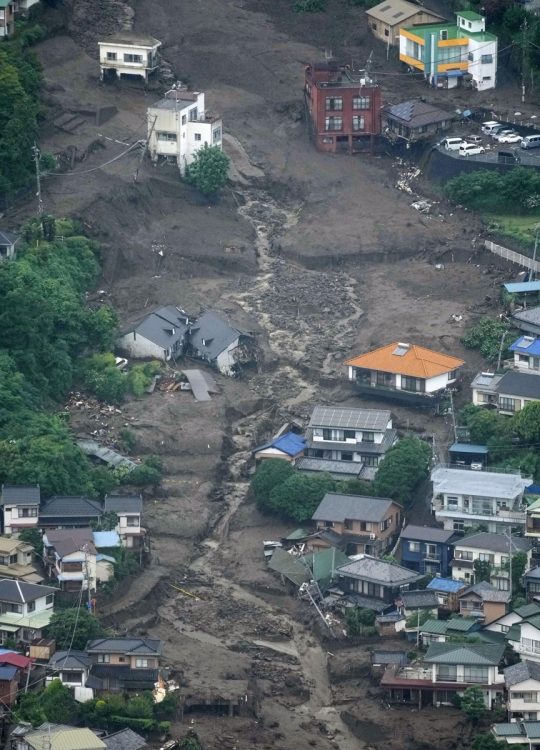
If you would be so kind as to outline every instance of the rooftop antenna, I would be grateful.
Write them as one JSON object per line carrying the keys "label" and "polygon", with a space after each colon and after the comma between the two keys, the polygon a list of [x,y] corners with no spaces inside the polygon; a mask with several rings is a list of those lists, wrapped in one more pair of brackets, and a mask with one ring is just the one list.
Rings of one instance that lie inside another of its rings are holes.
{"label": "rooftop antenna", "polygon": [[328,61],[334,58],[333,57],[332,51],[325,48],[324,53],[325,60]]}

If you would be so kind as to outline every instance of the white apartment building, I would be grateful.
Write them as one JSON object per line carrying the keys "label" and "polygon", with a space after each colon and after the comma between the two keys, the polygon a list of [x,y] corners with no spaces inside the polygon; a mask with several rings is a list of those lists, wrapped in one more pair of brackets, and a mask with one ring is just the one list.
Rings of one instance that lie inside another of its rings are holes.
{"label": "white apartment building", "polygon": [[525,478],[518,474],[510,474],[449,468],[438,466],[430,473],[433,484],[432,507],[436,520],[443,523],[445,529],[462,531],[467,527],[485,525],[489,532],[500,533],[509,527],[524,528],[526,517],[523,502],[523,491],[531,482],[531,478]]}
{"label": "white apartment building", "polygon": [[205,93],[191,92],[184,88],[177,86],[166,93],[164,98],[152,105],[147,110],[149,149],[152,160],[156,163],[161,157],[176,162],[180,171],[183,175],[186,167],[190,164],[199,150],[206,145],[222,148],[222,118],[210,116],[205,110]]}
{"label": "white apartment building", "polygon": [[123,76],[136,76],[141,77],[147,82],[150,74],[157,70],[159,66],[157,50],[161,46],[161,42],[151,36],[130,31],[122,31],[98,42],[100,66],[100,80],[119,78]]}
{"label": "white apartment building", "polygon": [[40,502],[40,490],[39,486],[3,485],[0,500],[2,506],[3,524],[3,531],[5,535],[15,535],[24,529],[37,528]]}
{"label": "white apartment building", "polygon": [[507,705],[509,721],[515,721],[519,719],[530,721],[537,721],[540,717],[540,664],[529,660],[525,660],[506,668],[504,672],[505,683],[507,691]]}
{"label": "white apartment building", "polygon": [[527,556],[527,570],[531,565],[532,546],[529,540],[519,537],[511,537],[498,533],[482,532],[465,537],[453,543],[455,549],[453,558],[451,562],[452,578],[456,580],[461,580],[469,584],[475,584],[475,574],[474,563],[478,560],[489,564],[491,572],[490,583],[499,590],[508,591],[510,587],[509,576],[509,566],[510,554],[514,555],[517,551],[524,552]]}

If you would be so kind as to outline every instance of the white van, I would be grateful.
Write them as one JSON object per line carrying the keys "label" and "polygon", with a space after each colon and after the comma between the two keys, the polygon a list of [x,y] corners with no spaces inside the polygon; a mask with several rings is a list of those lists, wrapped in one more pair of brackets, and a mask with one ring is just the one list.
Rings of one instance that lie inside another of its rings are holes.
{"label": "white van", "polygon": [[483,123],[482,124],[481,131],[487,135],[491,135],[499,129],[503,127],[499,122],[495,121],[488,121]]}
{"label": "white van", "polygon": [[442,143],[443,147],[448,150],[457,151],[465,142],[463,138],[457,137],[451,137],[443,139]]}
{"label": "white van", "polygon": [[530,135],[523,138],[521,142],[521,148],[525,149],[529,149],[533,148],[540,147],[540,135]]}
{"label": "white van", "polygon": [[482,154],[485,152],[485,148],[478,144],[467,143],[463,143],[459,148],[458,152],[459,156],[468,156]]}

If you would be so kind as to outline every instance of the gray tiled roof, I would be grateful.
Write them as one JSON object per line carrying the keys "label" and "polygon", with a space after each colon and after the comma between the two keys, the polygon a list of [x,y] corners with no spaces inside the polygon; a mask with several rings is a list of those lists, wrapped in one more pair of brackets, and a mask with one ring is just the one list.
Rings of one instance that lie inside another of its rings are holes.
{"label": "gray tiled roof", "polygon": [[174,348],[175,344],[184,340],[188,327],[188,318],[186,313],[179,308],[170,305],[158,308],[124,329],[123,334],[134,332],[163,348]]}
{"label": "gray tiled roof", "polygon": [[91,661],[86,652],[73,650],[69,651],[65,650],[61,650],[54,653],[53,656],[49,659],[48,666],[55,669],[78,670],[83,669],[90,665]]}
{"label": "gray tiled roof", "polygon": [[452,543],[456,547],[469,547],[475,549],[487,550],[491,552],[496,552],[503,553],[508,552],[510,548],[514,551],[527,551],[533,546],[529,539],[517,537],[513,537],[511,541],[511,548],[508,537],[502,534],[484,532],[480,532],[457,540]]}
{"label": "gray tiled roof", "polygon": [[66,516],[75,517],[80,516],[85,517],[92,516],[99,517],[102,513],[102,507],[100,502],[89,498],[83,497],[54,496],[45,502],[42,506],[39,514],[40,518],[46,518],[60,516],[64,517]]}
{"label": "gray tiled roof", "polygon": [[43,597],[56,592],[56,588],[29,583],[22,581],[7,579],[0,579],[0,601],[16,603],[22,603],[34,601],[39,598]]}
{"label": "gray tiled roof", "polygon": [[540,306],[532,308],[514,313],[512,317],[516,320],[536,325],[540,325]]}
{"label": "gray tiled roof", "polygon": [[447,530],[438,528],[408,524],[403,530],[400,535],[400,539],[407,539],[430,542],[447,543],[454,534],[453,530]]}
{"label": "gray tiled roof", "polygon": [[458,594],[459,599],[464,598],[471,594],[477,594],[483,601],[500,602],[508,602],[510,599],[510,592],[497,589],[489,583],[484,581],[481,581],[469,587]]}
{"label": "gray tiled roof", "polygon": [[123,513],[141,513],[143,508],[143,504],[141,495],[126,496],[116,495],[106,495],[104,506],[104,510],[107,514],[108,512]]}
{"label": "gray tiled roof", "polygon": [[342,522],[346,519],[373,522],[380,522],[386,513],[395,502],[391,499],[343,494],[327,493],[312,516],[312,520]]}
{"label": "gray tiled roof", "polygon": [[503,656],[505,648],[505,644],[475,644],[431,643],[423,660],[428,663],[459,665],[495,666],[499,664]]}
{"label": "gray tiled roof", "polygon": [[505,373],[497,385],[496,390],[498,394],[510,396],[517,396],[535,399],[540,399],[540,376],[533,374],[529,374],[516,371],[510,371]]}
{"label": "gray tiled roof", "polygon": [[342,576],[362,579],[379,583],[383,585],[396,586],[412,583],[423,578],[423,575],[415,572],[396,564],[366,556],[349,563],[342,566],[337,569],[338,574]]}
{"label": "gray tiled roof", "polygon": [[7,245],[13,245],[17,242],[19,238],[15,235],[5,231],[0,230],[0,245],[4,246]]}
{"label": "gray tiled roof", "polygon": [[453,119],[456,116],[452,113],[442,110],[435,106],[419,99],[414,99],[392,105],[388,105],[383,108],[383,113],[389,119],[397,122],[411,128],[418,128],[426,125],[435,124]]}
{"label": "gray tiled roof", "polygon": [[424,589],[426,590],[415,590],[402,592],[401,596],[405,609],[413,608],[417,609],[424,608],[436,608],[438,605],[438,598],[436,592],[432,590]]}
{"label": "gray tiled roof", "polygon": [[540,664],[526,660],[517,663],[508,667],[504,670],[505,683],[507,688],[529,679],[540,681]]}
{"label": "gray tiled roof", "polygon": [[40,489],[39,485],[26,486],[20,485],[12,485],[2,484],[1,505],[10,504],[39,505],[40,501]]}
{"label": "gray tiled roof", "polygon": [[127,728],[102,738],[106,746],[107,750],[140,750],[147,746],[146,740],[129,728]]}
{"label": "gray tiled roof", "polygon": [[215,361],[219,355],[240,337],[250,335],[229,324],[223,317],[212,311],[206,311],[190,326],[189,339],[190,345],[198,352],[200,357],[210,362]]}
{"label": "gray tiled roof", "polygon": [[310,427],[320,427],[346,429],[368,430],[378,432],[383,432],[386,428],[391,418],[391,413],[387,410],[368,409],[333,406],[316,406],[313,410],[309,424]]}
{"label": "gray tiled roof", "polygon": [[96,639],[89,642],[86,647],[87,653],[107,653],[153,655],[159,655],[161,652],[161,641],[156,639],[136,638],[125,637],[113,638]]}
{"label": "gray tiled roof", "polygon": [[333,475],[335,474],[350,477],[358,477],[364,466],[363,462],[343,461],[317,458],[304,456],[296,460],[295,467],[300,471],[310,471],[325,472]]}

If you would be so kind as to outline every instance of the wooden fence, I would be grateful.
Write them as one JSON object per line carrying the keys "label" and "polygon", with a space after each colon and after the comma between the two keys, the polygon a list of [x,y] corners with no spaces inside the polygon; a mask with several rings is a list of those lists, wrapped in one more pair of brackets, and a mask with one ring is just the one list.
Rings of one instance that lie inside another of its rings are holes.
{"label": "wooden fence", "polygon": [[510,262],[518,264],[525,268],[538,272],[540,271],[540,262],[500,245],[488,240],[487,239],[484,243],[485,248],[494,254]]}

